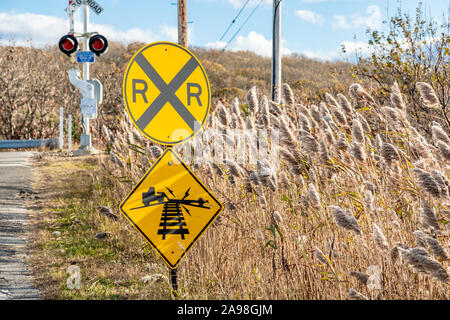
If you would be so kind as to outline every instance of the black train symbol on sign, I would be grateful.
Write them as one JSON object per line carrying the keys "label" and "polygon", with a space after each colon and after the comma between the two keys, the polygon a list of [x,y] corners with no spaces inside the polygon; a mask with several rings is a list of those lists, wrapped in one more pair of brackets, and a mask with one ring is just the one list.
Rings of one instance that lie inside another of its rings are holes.
{"label": "black train symbol on sign", "polygon": [[169,198],[164,191],[156,193],[154,187],[150,187],[148,191],[142,194],[142,200],[143,206],[131,209],[134,210],[152,206],[163,205],[162,213],[158,233],[158,235],[162,235],[162,239],[165,240],[167,235],[180,235],[183,240],[185,239],[185,234],[190,234],[186,224],[182,208],[190,216],[190,212],[186,206],[202,208],[210,210],[212,208],[204,204],[209,203],[201,198],[197,200],[192,200],[186,199],[190,194],[190,187],[185,193],[183,199],[177,199],[173,191],[166,187],[169,192],[174,198]]}

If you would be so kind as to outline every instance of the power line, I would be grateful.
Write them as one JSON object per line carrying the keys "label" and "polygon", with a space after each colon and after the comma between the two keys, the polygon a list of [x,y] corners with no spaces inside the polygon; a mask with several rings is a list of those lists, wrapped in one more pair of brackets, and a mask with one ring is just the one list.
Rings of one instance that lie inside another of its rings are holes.
{"label": "power line", "polygon": [[255,7],[247,18],[243,23],[241,26],[235,33],[226,45],[222,50],[222,51],[226,51],[225,50],[238,34],[245,25],[250,19],[256,11],[261,4],[262,4],[263,0],[260,0],[260,1],[256,7]]}
{"label": "power line", "polygon": [[247,0],[243,5],[236,16],[231,22],[226,30],[219,40],[219,41],[223,41],[222,40],[231,28],[245,8],[250,1],[251,0]]}

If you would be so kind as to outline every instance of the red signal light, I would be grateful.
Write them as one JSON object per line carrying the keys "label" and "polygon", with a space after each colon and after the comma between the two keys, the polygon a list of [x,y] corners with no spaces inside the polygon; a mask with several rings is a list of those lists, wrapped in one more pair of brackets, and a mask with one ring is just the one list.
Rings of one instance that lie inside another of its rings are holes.
{"label": "red signal light", "polygon": [[64,41],[63,39],[62,45],[63,49],[67,51],[73,50],[73,49],[75,46],[74,42],[70,39],[65,39]]}
{"label": "red signal light", "polygon": [[92,41],[92,46],[94,49],[95,50],[101,50],[104,46],[104,45],[103,41],[97,38]]}
{"label": "red signal light", "polygon": [[100,56],[106,53],[108,49],[108,42],[106,38],[104,36],[100,35],[96,35],[92,37],[91,37],[89,42],[89,46],[90,50],[98,56]]}
{"label": "red signal light", "polygon": [[65,54],[69,56],[78,50],[78,42],[76,38],[72,35],[66,35],[61,38],[59,42],[59,49]]}

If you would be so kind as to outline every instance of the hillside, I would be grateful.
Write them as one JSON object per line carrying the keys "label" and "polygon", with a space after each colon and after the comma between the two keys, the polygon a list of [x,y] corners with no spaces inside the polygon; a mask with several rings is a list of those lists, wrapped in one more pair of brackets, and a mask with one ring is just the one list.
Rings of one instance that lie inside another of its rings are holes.
{"label": "hillside", "polygon": [[[45,138],[55,135],[57,127],[57,113],[60,106],[65,106],[66,112],[78,117],[80,93],[68,80],[67,71],[73,67],[68,58],[61,53],[55,46],[42,49],[6,46],[0,46],[0,137],[9,139],[32,138],[40,137]],[[266,95],[270,95],[270,84],[271,62],[269,58],[262,57],[250,52],[226,52],[193,48],[193,52],[201,61],[209,77],[214,102],[221,99],[231,102],[234,97],[242,98],[251,87],[258,86]],[[319,101],[327,91],[334,93],[343,92],[351,84],[350,65],[345,63],[335,63],[323,62],[293,55],[283,59],[283,78],[303,100]],[[104,101],[100,108],[100,119],[116,115],[117,108],[122,108],[122,82],[125,68],[134,53],[145,44],[133,43],[126,47],[117,43],[112,43],[108,53],[91,66],[91,76],[100,80],[104,87]],[[80,128],[75,127],[75,140]]]}

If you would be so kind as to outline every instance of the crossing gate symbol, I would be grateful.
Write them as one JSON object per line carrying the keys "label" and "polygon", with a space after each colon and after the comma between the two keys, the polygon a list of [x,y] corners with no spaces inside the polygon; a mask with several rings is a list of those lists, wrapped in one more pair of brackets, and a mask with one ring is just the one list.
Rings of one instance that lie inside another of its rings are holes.
{"label": "crossing gate symbol", "polygon": [[179,156],[169,147],[148,171],[120,206],[122,213],[144,237],[148,242],[163,258],[171,268],[175,268],[188,251],[210,225],[223,209],[222,205],[183,162]]}
{"label": "crossing gate symbol", "polygon": [[201,64],[193,54],[183,47],[177,44],[169,42],[156,42],[142,48],[135,54],[128,65],[124,78],[123,89],[124,102],[129,115],[138,130],[154,142],[166,145],[175,145],[191,139],[203,126],[209,113],[211,96],[208,78]]}

